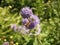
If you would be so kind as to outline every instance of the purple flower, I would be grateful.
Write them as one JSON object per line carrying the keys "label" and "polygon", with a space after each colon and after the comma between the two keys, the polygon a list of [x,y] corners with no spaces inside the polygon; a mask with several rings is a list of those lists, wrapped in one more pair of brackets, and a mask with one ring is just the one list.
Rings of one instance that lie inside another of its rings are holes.
{"label": "purple flower", "polygon": [[22,22],[24,25],[29,22],[27,18],[24,19],[23,17]]}
{"label": "purple flower", "polygon": [[29,18],[33,20],[32,21],[36,23],[37,24],[41,23],[40,22],[40,19],[37,17],[39,16],[33,15]]}
{"label": "purple flower", "polygon": [[33,22],[26,28],[30,29],[34,28],[36,24]]}
{"label": "purple flower", "polygon": [[9,45],[9,42],[4,42],[3,45]]}
{"label": "purple flower", "polygon": [[28,19],[30,22],[30,24],[27,28],[31,29],[35,27],[36,25],[40,23],[40,22],[39,18],[35,15],[33,15]]}
{"label": "purple flower", "polygon": [[11,30],[12,28],[15,32],[17,28],[16,24],[11,24]]}
{"label": "purple flower", "polygon": [[[24,7],[23,9],[22,7],[20,14],[21,12],[21,16],[24,18],[22,20],[23,26],[16,26],[16,24],[11,25],[11,28],[15,30],[13,31],[21,32],[19,33],[25,34],[35,35],[39,35],[40,33],[40,29],[38,28],[41,28],[36,25],[39,25],[40,21],[40,20],[37,15],[34,15],[32,11],[29,7]],[[34,30],[32,33],[30,29],[33,29],[33,28],[38,31],[35,32]],[[37,29],[35,28],[38,27]],[[34,31],[34,34],[33,33]]]}
{"label": "purple flower", "polygon": [[25,7],[21,9],[21,12],[20,12],[23,18],[27,18],[31,16],[33,14],[32,10],[28,7]]}
{"label": "purple flower", "polygon": [[29,29],[27,29],[24,25],[22,26],[16,26],[16,24],[12,24],[11,27],[15,32],[20,32],[21,34],[25,34],[29,33]]}
{"label": "purple flower", "polygon": [[[28,29],[24,26],[18,26],[18,31],[23,34],[28,34],[29,33],[29,29]],[[23,28],[22,29],[22,27],[23,27]]]}

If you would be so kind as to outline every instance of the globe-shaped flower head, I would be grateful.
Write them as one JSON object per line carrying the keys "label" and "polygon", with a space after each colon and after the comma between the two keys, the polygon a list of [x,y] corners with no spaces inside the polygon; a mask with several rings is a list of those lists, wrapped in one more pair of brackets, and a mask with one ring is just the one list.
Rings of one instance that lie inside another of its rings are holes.
{"label": "globe-shaped flower head", "polygon": [[40,21],[38,17],[39,16],[33,15],[32,15],[30,19],[29,17],[30,23],[30,24],[27,28],[31,29],[37,26],[38,23],[39,25]]}
{"label": "globe-shaped flower head", "polygon": [[25,7],[21,9],[21,12],[20,12],[23,18],[27,18],[31,16],[33,14],[32,10],[28,7]]}
{"label": "globe-shaped flower head", "polygon": [[4,42],[3,45],[9,45],[9,42]]}

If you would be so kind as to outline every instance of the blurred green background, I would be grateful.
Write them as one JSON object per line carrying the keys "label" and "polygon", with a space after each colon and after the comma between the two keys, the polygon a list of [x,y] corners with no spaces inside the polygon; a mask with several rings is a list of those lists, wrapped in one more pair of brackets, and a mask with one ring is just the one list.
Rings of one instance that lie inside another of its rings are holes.
{"label": "blurred green background", "polygon": [[[12,45],[60,45],[60,0],[0,0],[0,45],[1,45],[6,41],[10,42],[12,41],[15,43]],[[21,8],[25,6],[28,6],[29,7],[33,10],[34,14],[35,14],[39,17],[40,21],[41,32],[40,35],[36,36],[22,35],[13,31],[10,27],[11,24],[15,24],[20,25],[22,24],[21,21],[22,18],[19,13],[20,13]]]}

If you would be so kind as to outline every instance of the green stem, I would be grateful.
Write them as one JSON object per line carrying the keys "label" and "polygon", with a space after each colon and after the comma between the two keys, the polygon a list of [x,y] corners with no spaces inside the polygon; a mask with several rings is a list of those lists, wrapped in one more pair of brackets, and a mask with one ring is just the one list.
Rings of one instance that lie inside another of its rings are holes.
{"label": "green stem", "polygon": [[8,30],[6,31],[1,33],[1,34],[5,34],[13,30]]}

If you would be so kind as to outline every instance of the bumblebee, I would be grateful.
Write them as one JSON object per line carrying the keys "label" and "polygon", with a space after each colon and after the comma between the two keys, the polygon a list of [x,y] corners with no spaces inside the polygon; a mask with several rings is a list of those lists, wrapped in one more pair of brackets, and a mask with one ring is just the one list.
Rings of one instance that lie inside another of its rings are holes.
{"label": "bumblebee", "polygon": [[28,27],[29,27],[29,25],[35,20],[32,18],[28,18],[28,22],[26,22],[25,26]]}

